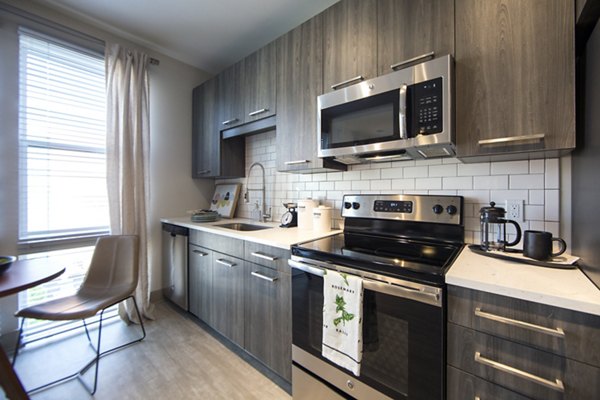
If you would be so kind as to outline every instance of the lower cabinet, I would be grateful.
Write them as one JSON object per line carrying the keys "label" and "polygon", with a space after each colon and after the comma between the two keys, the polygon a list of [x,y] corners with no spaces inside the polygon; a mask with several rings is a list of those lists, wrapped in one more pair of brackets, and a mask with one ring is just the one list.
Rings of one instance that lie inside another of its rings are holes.
{"label": "lower cabinet", "polygon": [[244,299],[245,281],[244,264],[243,260],[222,253],[214,252],[212,257],[213,261],[212,314],[213,328],[215,329],[240,347],[244,347],[244,322],[245,314]]}
{"label": "lower cabinet", "polygon": [[211,250],[191,244],[189,244],[189,254],[188,258],[189,274],[189,312],[196,316],[208,324],[213,326],[213,313],[211,312],[212,298],[213,273],[212,256],[213,252]]}
{"label": "lower cabinet", "polygon": [[247,279],[246,290],[245,339],[246,350],[286,380],[291,381],[291,275],[256,264],[249,262],[245,262]]}

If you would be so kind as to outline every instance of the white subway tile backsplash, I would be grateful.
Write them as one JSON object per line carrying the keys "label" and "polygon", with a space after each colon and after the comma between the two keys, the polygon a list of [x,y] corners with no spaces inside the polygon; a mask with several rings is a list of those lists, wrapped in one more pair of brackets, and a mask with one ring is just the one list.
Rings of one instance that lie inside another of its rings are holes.
{"label": "white subway tile backsplash", "polygon": [[473,177],[473,187],[475,190],[484,189],[508,189],[508,175],[497,175],[495,176],[477,176]]}
{"label": "white subway tile backsplash", "polygon": [[510,180],[509,189],[544,189],[544,174],[527,174],[525,175],[511,175]]}
{"label": "white subway tile backsplash", "polygon": [[[246,171],[253,162],[260,161],[265,167],[267,194],[267,206],[273,206],[273,220],[278,221],[285,210],[280,204],[310,197],[335,208],[334,226],[339,226],[343,195],[360,193],[401,194],[460,195],[464,197],[465,239],[468,243],[480,243],[479,210],[494,201],[504,208],[506,199],[524,200],[524,220],[522,226],[529,229],[550,231],[558,235],[560,211],[560,159],[554,159],[502,162],[486,162],[466,164],[455,158],[447,158],[376,163],[349,166],[349,171],[305,174],[280,173],[276,171],[276,133],[272,131],[246,138]],[[244,204],[242,198],[238,207],[238,216],[250,217],[253,204]],[[216,183],[245,183],[245,178],[217,179]],[[254,187],[260,184],[259,172],[253,171],[250,183]],[[260,198],[260,192],[251,192],[251,197],[254,201]]]}
{"label": "white subway tile backsplash", "polygon": [[550,159],[546,160],[545,177],[545,189],[559,189],[560,175],[559,159]]}
{"label": "white subway tile backsplash", "polygon": [[554,237],[560,237],[560,224],[557,222],[548,222],[546,221],[544,225],[545,227],[544,231],[550,232],[552,233]]}
{"label": "white subway tile backsplash", "polygon": [[509,161],[507,162],[491,162],[491,175],[518,174],[529,174],[529,161]]}

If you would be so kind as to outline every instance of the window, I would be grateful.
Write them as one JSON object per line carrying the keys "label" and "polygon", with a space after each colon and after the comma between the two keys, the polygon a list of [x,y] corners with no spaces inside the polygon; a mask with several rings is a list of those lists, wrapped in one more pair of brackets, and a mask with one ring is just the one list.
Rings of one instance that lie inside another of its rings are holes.
{"label": "window", "polygon": [[[33,289],[19,293],[19,307],[23,308],[32,304],[66,296],[75,292],[85,276],[93,247],[73,247],[93,244],[95,237],[109,232],[108,202],[106,184],[106,124],[105,67],[103,55],[28,29],[19,28],[19,238],[21,253],[33,253],[26,257],[59,257],[65,261],[66,272],[57,279]],[[25,332],[32,335],[50,329],[57,329],[56,324],[26,319]]]}
{"label": "window", "polygon": [[108,203],[106,190],[105,69],[103,56],[29,30],[19,29],[19,36],[19,164],[19,200],[20,204],[19,225],[19,242],[45,241],[98,235],[108,232]]}

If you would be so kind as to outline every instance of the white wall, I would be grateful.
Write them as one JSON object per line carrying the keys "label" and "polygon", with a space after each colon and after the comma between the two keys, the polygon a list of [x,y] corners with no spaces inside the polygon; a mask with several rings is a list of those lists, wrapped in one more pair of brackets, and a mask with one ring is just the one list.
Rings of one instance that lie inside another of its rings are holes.
{"label": "white wall", "polygon": [[[151,284],[152,291],[162,288],[160,277],[160,217],[183,215],[188,209],[207,208],[213,189],[213,180],[196,181],[191,178],[191,151],[192,89],[210,76],[205,72],[145,48],[141,47],[81,20],[55,12],[31,1],[6,0],[5,3],[101,39],[139,48],[160,61],[160,66],[150,66],[150,129],[151,133],[150,176],[150,200],[148,208]],[[18,44],[14,24],[0,23],[0,146],[0,254],[17,254],[18,212],[17,186],[17,91]],[[0,305],[0,333],[16,329],[16,319],[11,316],[16,307],[15,296],[3,299]]]}
{"label": "white wall", "polygon": [[[311,174],[289,174],[277,172],[275,158],[275,131],[254,135],[246,139],[246,172],[252,162],[260,162],[265,166],[267,186],[267,208],[272,207],[274,220],[278,221],[285,210],[282,203],[305,198],[319,199],[321,203],[335,208],[333,226],[339,226],[343,194],[356,193],[404,193],[460,195],[465,197],[465,218],[466,242],[477,243],[480,236],[479,209],[493,201],[503,207],[506,199],[519,199],[524,201],[524,221],[520,223],[522,230],[528,229],[549,231],[570,241],[570,225],[561,226],[561,216],[570,220],[569,203],[561,207],[561,202],[571,201],[568,197],[561,198],[561,187],[570,185],[570,169],[565,170],[559,158],[535,160],[465,164],[455,158],[377,163],[350,166],[348,171]],[[236,215],[250,219],[253,204],[260,196],[260,192],[252,191],[250,204],[245,204],[241,195]],[[252,188],[260,187],[260,169],[254,169],[248,185]],[[242,182],[242,193],[245,188],[245,179],[230,179],[217,182]]]}

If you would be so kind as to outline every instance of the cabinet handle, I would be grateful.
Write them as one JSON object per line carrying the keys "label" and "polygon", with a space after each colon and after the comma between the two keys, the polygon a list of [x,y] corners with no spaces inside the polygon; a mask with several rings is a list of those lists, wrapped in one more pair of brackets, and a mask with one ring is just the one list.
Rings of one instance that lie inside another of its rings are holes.
{"label": "cabinet handle", "polygon": [[193,254],[194,253],[202,257],[207,256],[208,256],[208,253],[203,252],[198,250],[193,250]]}
{"label": "cabinet handle", "polygon": [[403,84],[400,89],[399,96],[399,112],[400,122],[399,120],[400,126],[400,139],[408,139],[407,126],[406,112],[407,102],[407,85]]}
{"label": "cabinet handle", "polygon": [[275,261],[279,258],[272,256],[270,256],[264,253],[260,252],[252,252],[251,255],[256,257],[271,261]]}
{"label": "cabinet handle", "polygon": [[562,381],[558,379],[551,381],[533,374],[521,370],[489,359],[482,356],[480,352],[475,352],[474,360],[483,365],[488,366],[500,371],[516,376],[559,392],[564,392],[564,385]]}
{"label": "cabinet handle", "polygon": [[215,262],[228,267],[233,267],[238,264],[222,259],[217,259]]}
{"label": "cabinet handle", "polygon": [[270,110],[267,108],[262,108],[262,109],[254,111],[249,113],[248,116],[252,117],[262,113],[268,112]]}
{"label": "cabinet handle", "polygon": [[506,143],[511,143],[529,141],[539,141],[544,140],[545,134],[541,133],[543,134],[538,134],[517,136],[488,139],[479,140],[478,143],[480,145],[488,145]]}
{"label": "cabinet handle", "polygon": [[274,278],[263,275],[255,271],[252,271],[251,274],[253,276],[266,281],[273,282],[277,281],[278,278]]}
{"label": "cabinet handle", "polygon": [[240,119],[236,118],[232,118],[234,119],[230,119],[222,122],[222,125],[229,125],[229,124],[237,122]]}
{"label": "cabinet handle", "polygon": [[204,174],[212,172],[209,170],[203,170],[196,172],[199,174]]}
{"label": "cabinet handle", "polygon": [[307,160],[296,160],[292,161],[287,161],[283,163],[286,165],[295,165],[308,163],[311,161]]}
{"label": "cabinet handle", "polygon": [[474,315],[478,317],[509,325],[515,326],[541,333],[565,339],[565,334],[562,328],[549,328],[537,325],[522,321],[500,316],[486,312],[482,311],[478,306],[474,311]]}
{"label": "cabinet handle", "polygon": [[335,90],[339,87],[342,86],[359,81],[366,79],[361,75],[355,77],[342,82],[340,82],[331,86],[332,91],[333,90]]}
{"label": "cabinet handle", "polygon": [[405,65],[428,58],[433,58],[435,53],[433,52],[428,52],[430,53],[423,54],[401,62],[392,65],[389,67],[393,70]]}

